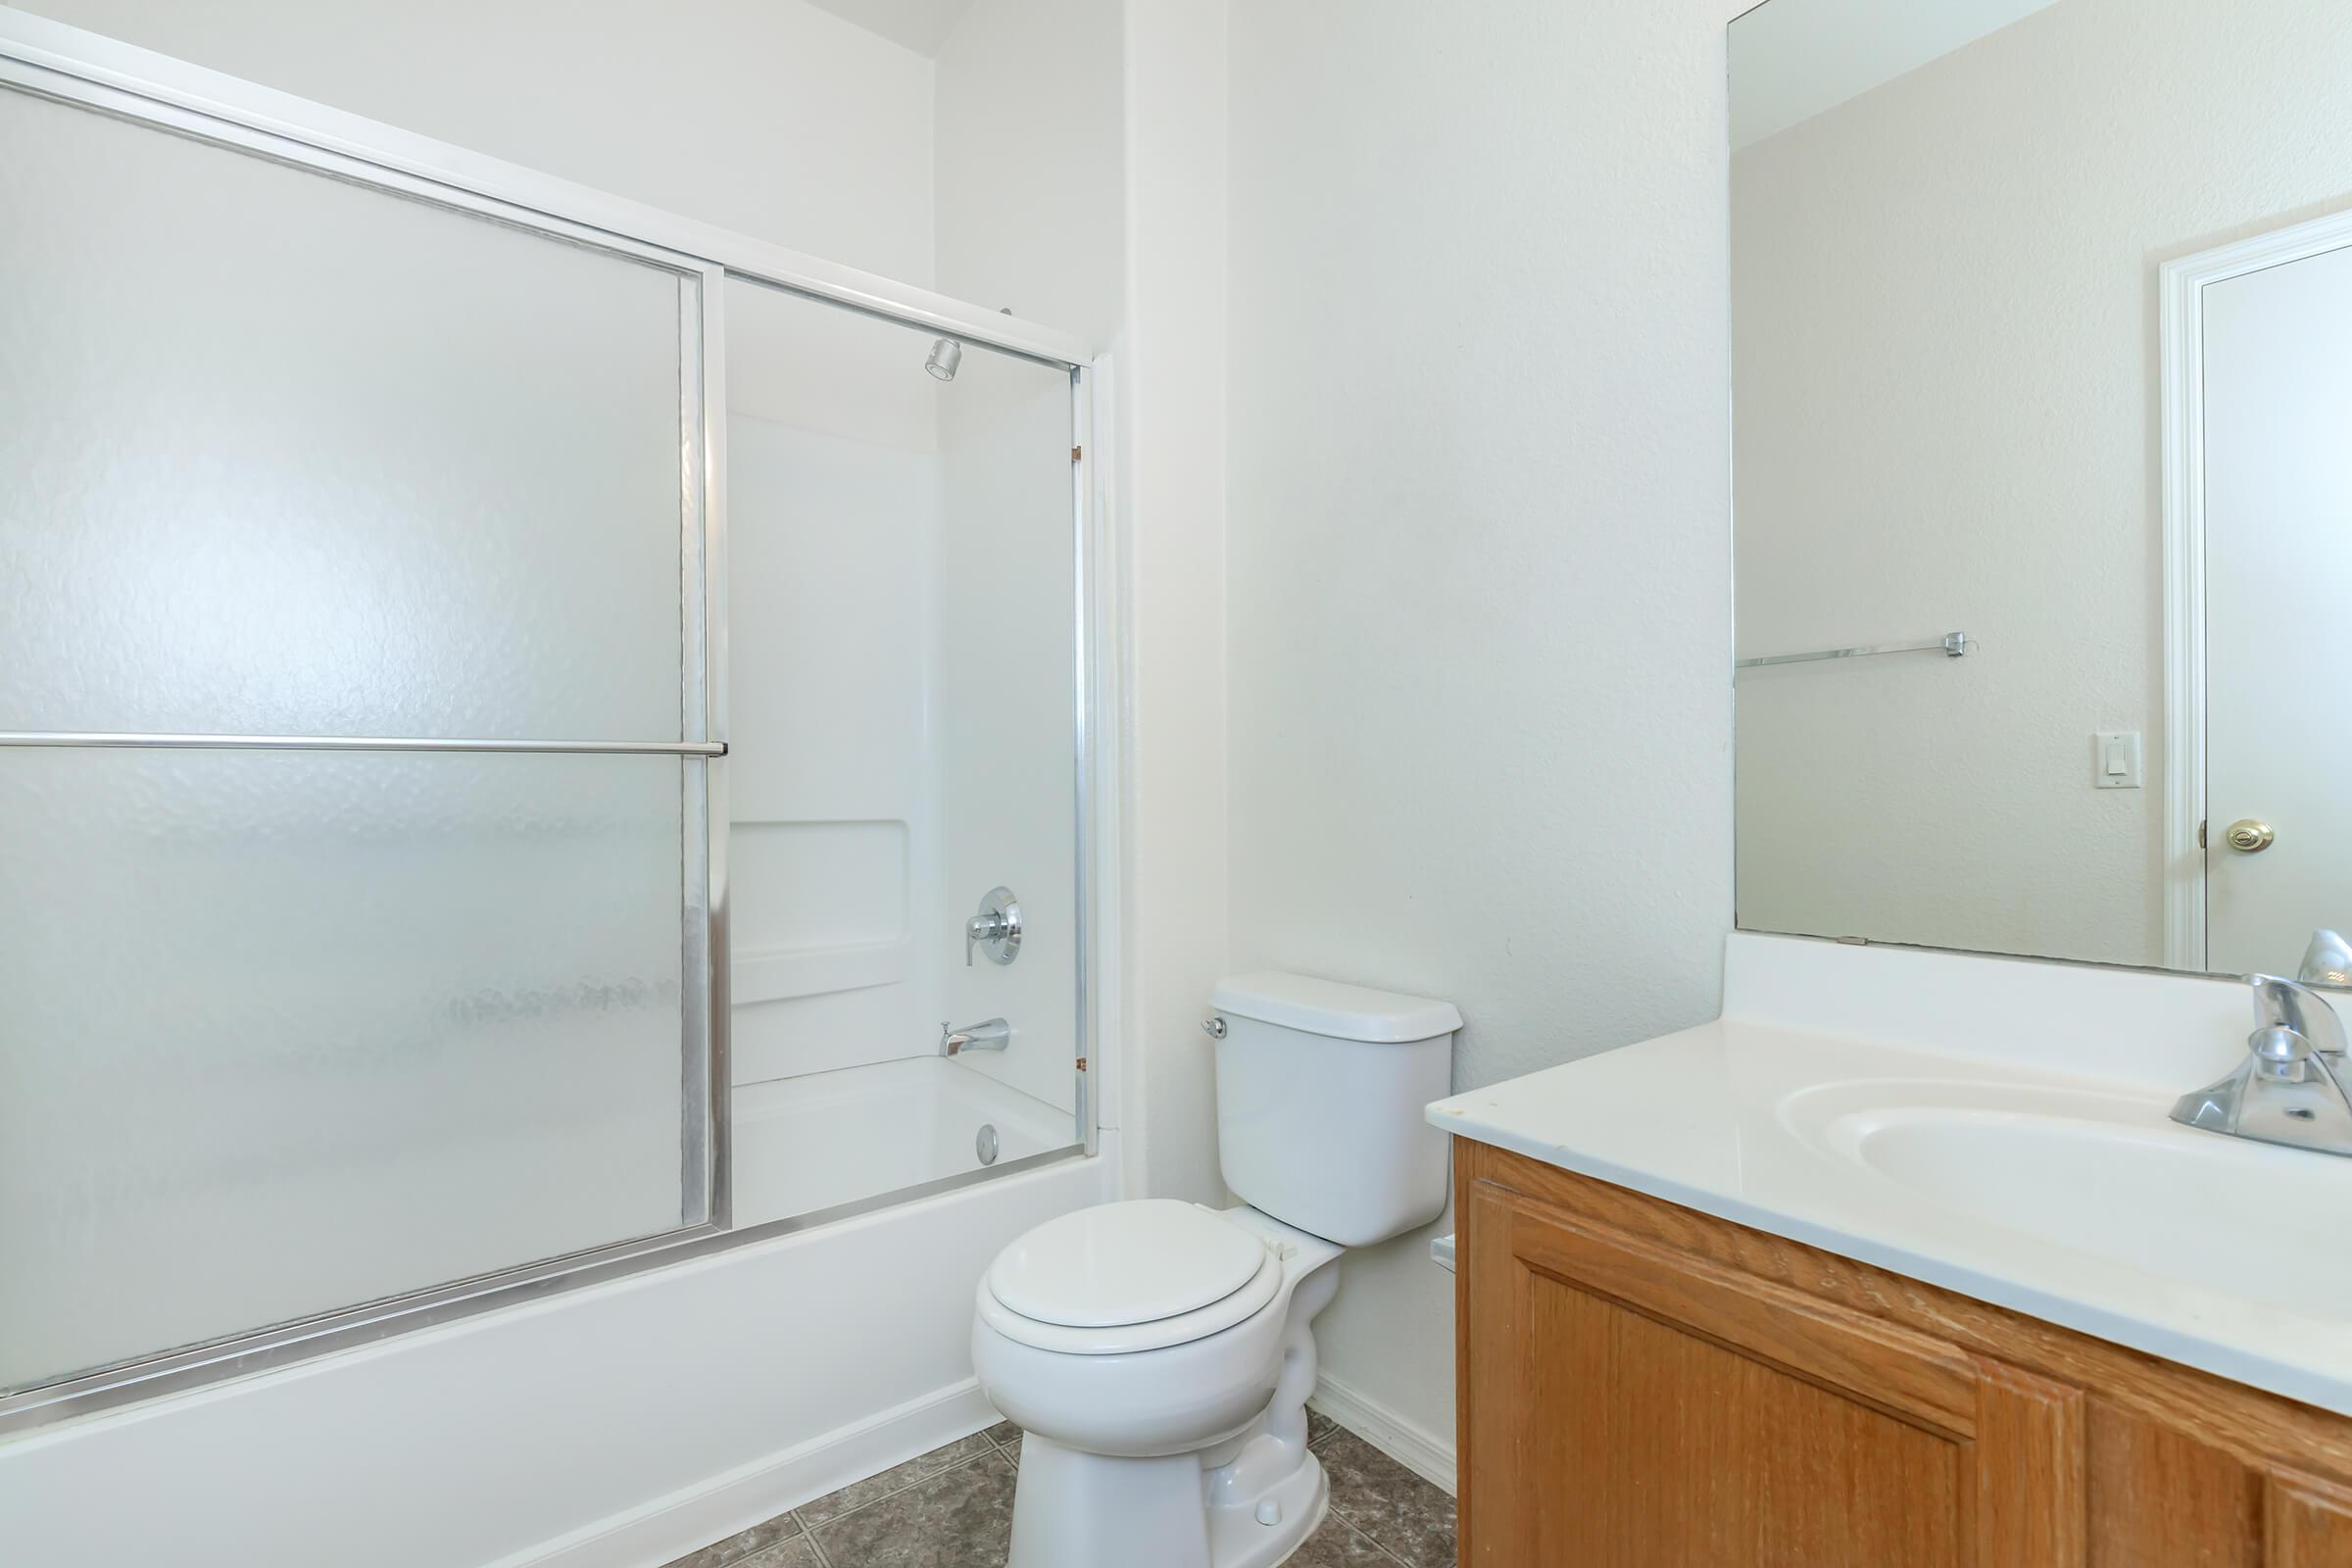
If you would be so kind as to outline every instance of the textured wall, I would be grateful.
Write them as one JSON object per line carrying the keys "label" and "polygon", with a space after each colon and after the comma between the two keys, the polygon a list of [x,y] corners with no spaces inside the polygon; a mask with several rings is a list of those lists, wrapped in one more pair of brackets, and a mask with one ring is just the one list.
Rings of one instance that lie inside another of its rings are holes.
{"label": "textured wall", "polygon": [[[1234,966],[1286,968],[1455,1001],[1464,1014],[1456,1087],[1480,1085],[1713,1017],[1730,905],[1730,542],[1727,525],[1724,36],[1728,1],[1441,4],[1318,2],[1233,8],[1228,623]],[[1452,1419],[1451,1279],[1428,1261],[1425,1233],[1354,1257],[1320,1334],[1329,1372],[1449,1445]]]}
{"label": "textured wall", "polygon": [[[1740,653],[1744,656],[1967,631],[1983,648],[1962,662],[1920,657],[1743,671],[1739,690],[1739,916],[1743,927],[2148,964],[2161,962],[2162,641],[2156,284],[2161,263],[2352,201],[2352,144],[2342,135],[2343,83],[2352,77],[2352,11],[2333,0],[2068,0],[1738,155],[1733,185]],[[2093,733],[2143,730],[2144,788],[2093,788]]]}
{"label": "textured wall", "polygon": [[939,52],[934,119],[937,252],[936,285],[940,290],[1083,335],[1099,347],[1110,341],[1123,309],[1121,92],[1122,10],[1100,0],[975,0]]}
{"label": "textured wall", "polygon": [[891,277],[928,285],[932,267],[932,62],[799,0],[681,0],[655,7],[632,0],[37,0],[24,9],[469,149]]}
{"label": "textured wall", "polygon": [[1229,969],[1224,603],[1227,408],[1227,8],[1192,0],[1128,0],[1124,65],[1128,319],[1117,344],[1119,535],[1111,567],[1126,643],[1119,713],[1128,763],[1118,872],[1127,900],[1120,967],[1127,1192],[1214,1202],[1224,1198],[1216,1154],[1211,1055],[1199,1029],[1212,985]]}

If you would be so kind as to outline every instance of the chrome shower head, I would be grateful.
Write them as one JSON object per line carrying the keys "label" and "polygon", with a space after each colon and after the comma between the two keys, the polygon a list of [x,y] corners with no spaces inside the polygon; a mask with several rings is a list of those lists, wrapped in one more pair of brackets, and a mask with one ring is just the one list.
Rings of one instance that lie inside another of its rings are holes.
{"label": "chrome shower head", "polygon": [[959,366],[961,354],[960,344],[951,339],[942,338],[935,340],[924,368],[929,374],[944,382],[954,380]]}

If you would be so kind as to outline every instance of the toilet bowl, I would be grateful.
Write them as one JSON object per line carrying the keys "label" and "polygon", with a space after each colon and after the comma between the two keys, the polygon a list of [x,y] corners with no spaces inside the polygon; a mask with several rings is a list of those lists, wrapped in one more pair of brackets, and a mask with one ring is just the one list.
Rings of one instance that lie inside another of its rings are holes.
{"label": "toilet bowl", "polygon": [[1010,1559],[1011,1568],[1266,1568],[1281,1561],[1322,1522],[1327,1489],[1318,1460],[1307,1450],[1305,1402],[1317,1375],[1311,1321],[1337,1291],[1340,1248],[1247,1207],[1221,1212],[1162,1199],[1087,1208],[1038,1228],[1003,1253],[978,1286],[972,1356],[981,1383],[1001,1411],[1024,1430]]}
{"label": "toilet bowl", "polygon": [[1109,1202],[1046,1221],[1000,1252],[976,1288],[972,1352],[979,1383],[998,1409],[1024,1429],[1008,1568],[1265,1568],[1286,1559],[1323,1522],[1329,1486],[1306,1443],[1306,1403],[1318,1374],[1311,1323],[1339,1289],[1341,1254],[1436,1219],[1446,1200],[1446,1139],[1422,1119],[1422,1106],[1450,1091],[1450,1041],[1461,1020],[1450,1004],[1291,975],[1267,974],[1224,981],[1213,993],[1221,1173],[1246,1205],[1220,1211],[1165,1198]]}

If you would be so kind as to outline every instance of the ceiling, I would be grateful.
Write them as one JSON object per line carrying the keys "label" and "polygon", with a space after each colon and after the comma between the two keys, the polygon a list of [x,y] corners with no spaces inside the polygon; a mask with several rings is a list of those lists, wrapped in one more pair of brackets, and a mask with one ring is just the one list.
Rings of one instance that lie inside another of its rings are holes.
{"label": "ceiling", "polygon": [[815,6],[924,56],[935,58],[951,33],[968,10],[973,0],[809,0]]}
{"label": "ceiling", "polygon": [[1772,0],[1739,18],[1730,30],[1732,146],[1737,149],[1750,145],[1958,49],[2051,4],[2052,0]]}

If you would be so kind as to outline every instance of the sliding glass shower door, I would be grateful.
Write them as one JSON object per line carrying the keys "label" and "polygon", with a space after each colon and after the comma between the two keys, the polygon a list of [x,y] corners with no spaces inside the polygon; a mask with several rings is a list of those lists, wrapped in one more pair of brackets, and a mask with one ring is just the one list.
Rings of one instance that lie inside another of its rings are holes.
{"label": "sliding glass shower door", "polygon": [[719,751],[706,701],[705,314],[716,274],[702,264],[251,133],[209,137],[184,117],[0,85],[0,1395],[722,1221],[713,1128],[708,770]]}

